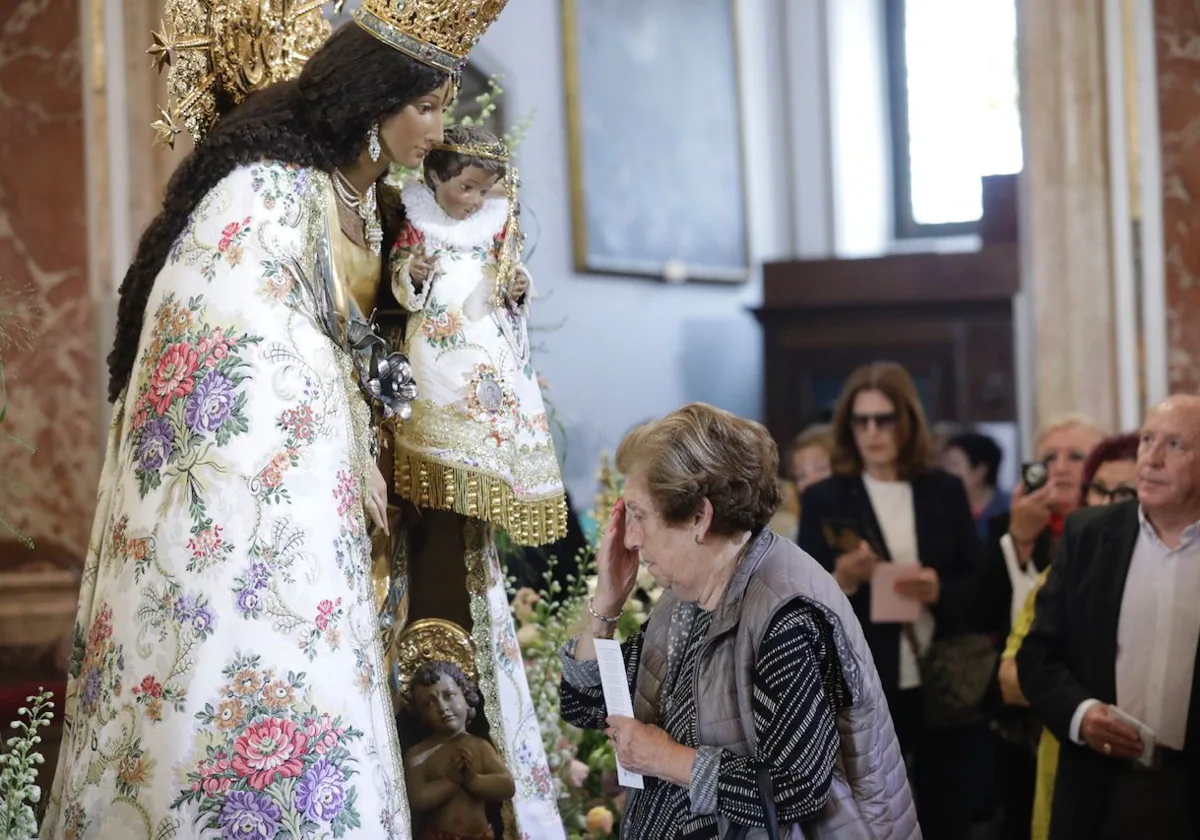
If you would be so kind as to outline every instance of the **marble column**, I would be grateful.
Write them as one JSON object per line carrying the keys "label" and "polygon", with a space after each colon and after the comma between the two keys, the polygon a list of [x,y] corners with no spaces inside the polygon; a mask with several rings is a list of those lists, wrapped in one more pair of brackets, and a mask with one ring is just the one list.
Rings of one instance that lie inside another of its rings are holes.
{"label": "marble column", "polygon": [[1026,156],[1022,182],[1023,289],[1034,314],[1033,424],[1041,426],[1060,414],[1082,412],[1108,428],[1115,428],[1118,418],[1118,375],[1113,339],[1115,328],[1110,232],[1110,186],[1103,15],[1102,4],[1096,0],[1024,0],[1019,4],[1022,63],[1022,111]]}
{"label": "marble column", "polygon": [[[153,71],[146,49],[151,43],[151,31],[160,25],[166,0],[83,0],[85,73],[88,201],[89,269],[96,319],[96,377],[107,383],[106,357],[113,342],[118,290],[142,231],[160,208],[164,186],[174,168],[191,147],[185,135],[180,137],[175,150],[156,148],[151,124],[157,117],[157,108],[166,103],[165,77]],[[98,394],[92,413],[101,429],[106,428],[109,411],[104,387]]]}
{"label": "marble column", "polygon": [[1163,225],[1166,272],[1165,283],[1167,314],[1167,361],[1170,390],[1195,393],[1200,386],[1200,213],[1200,7],[1192,0],[1154,0],[1163,200]]}
{"label": "marble column", "polygon": [[[93,309],[88,284],[88,247],[85,218],[84,135],[79,6],[74,0],[16,0],[0,10],[0,309],[15,309],[29,332],[19,346],[3,346],[9,410],[0,428],[0,511],[20,530],[49,550],[55,545],[82,558],[91,525],[97,478],[98,431],[93,410],[100,385],[94,376]],[[32,455],[15,437],[37,448]],[[12,538],[0,526],[0,541]]]}

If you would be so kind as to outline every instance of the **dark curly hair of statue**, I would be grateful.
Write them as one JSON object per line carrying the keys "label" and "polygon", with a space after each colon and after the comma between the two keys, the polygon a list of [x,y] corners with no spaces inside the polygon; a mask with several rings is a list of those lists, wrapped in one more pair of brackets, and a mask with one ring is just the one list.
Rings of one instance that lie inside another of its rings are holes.
{"label": "dark curly hair of statue", "polygon": [[433,660],[424,663],[416,669],[409,681],[403,696],[404,709],[412,716],[422,723],[414,704],[416,689],[420,687],[428,687],[437,685],[443,677],[448,677],[460,688],[468,707],[468,724],[473,721],[483,698],[477,686],[471,682],[459,666],[443,660]]}
{"label": "dark curly hair of statue", "polygon": [[[453,179],[469,166],[477,167],[490,176],[494,176],[502,180],[507,172],[507,164],[494,159],[464,154],[445,149],[434,148],[427,155],[424,161],[424,170],[425,182],[432,190],[436,185]],[[453,126],[446,129],[444,135],[444,143],[456,145],[496,145],[500,142],[495,135],[479,127]]]}
{"label": "dark curly hair of statue", "polygon": [[144,232],[120,289],[114,346],[109,356],[109,401],[114,403],[131,377],[150,293],[175,241],[184,230],[191,215],[205,195],[237,167],[260,160],[274,160],[329,171],[356,161],[366,145],[369,128],[422,96],[438,89],[448,80],[447,74],[424,64],[387,45],[351,21],[337,30],[306,64],[298,79],[270,86],[249,96],[242,104],[223,116],[197,147],[178,167],[168,183],[161,210]]}

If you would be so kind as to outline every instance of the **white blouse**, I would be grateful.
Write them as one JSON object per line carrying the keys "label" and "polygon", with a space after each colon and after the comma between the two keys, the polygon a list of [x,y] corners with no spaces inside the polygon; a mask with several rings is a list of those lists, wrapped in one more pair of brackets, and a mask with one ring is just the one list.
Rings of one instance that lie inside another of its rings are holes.
{"label": "white blouse", "polygon": [[[863,474],[863,481],[892,561],[898,564],[919,564],[912,485],[905,481],[882,481]],[[900,636],[899,669],[899,686],[900,690],[916,688],[921,685],[917,656],[905,633]],[[922,647],[928,646],[934,634],[934,619],[928,608],[923,608],[914,629],[917,640]]]}

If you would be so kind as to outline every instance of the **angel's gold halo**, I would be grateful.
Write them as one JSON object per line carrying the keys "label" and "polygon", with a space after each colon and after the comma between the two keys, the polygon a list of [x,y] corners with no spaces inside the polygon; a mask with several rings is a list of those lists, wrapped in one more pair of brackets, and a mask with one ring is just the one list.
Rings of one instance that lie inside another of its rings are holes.
{"label": "angel's gold halo", "polygon": [[428,618],[412,622],[400,633],[395,643],[394,687],[402,697],[407,691],[409,682],[418,668],[431,661],[443,661],[456,665],[472,682],[476,682],[475,648],[469,633],[456,623],[444,619]]}

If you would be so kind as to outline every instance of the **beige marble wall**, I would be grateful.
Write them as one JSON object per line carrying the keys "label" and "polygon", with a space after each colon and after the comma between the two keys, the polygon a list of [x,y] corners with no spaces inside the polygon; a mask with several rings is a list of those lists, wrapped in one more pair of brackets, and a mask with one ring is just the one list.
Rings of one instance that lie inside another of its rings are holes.
{"label": "beige marble wall", "polygon": [[1022,235],[1026,251],[1022,285],[1031,300],[1035,327],[1034,421],[1039,425],[1062,413],[1085,412],[1110,429],[1116,425],[1118,384],[1115,354],[1109,207],[1109,175],[1102,5],[1098,0],[1025,0],[1020,5],[1020,33],[1023,56],[1023,116],[1027,153],[1021,189],[1024,208]]}
{"label": "beige marble wall", "polygon": [[1192,0],[1154,0],[1163,194],[1163,226],[1165,243],[1169,386],[1172,391],[1196,392],[1200,385],[1200,7]]}
{"label": "beige marble wall", "polygon": [[0,297],[27,317],[31,331],[27,347],[3,349],[10,409],[0,430],[24,439],[37,448],[33,455],[7,435],[0,435],[0,511],[48,552],[56,545],[82,557],[90,529],[97,475],[98,431],[93,410],[98,394],[93,340],[93,307],[88,285],[83,100],[79,5],[73,0],[21,0],[0,6]]}

